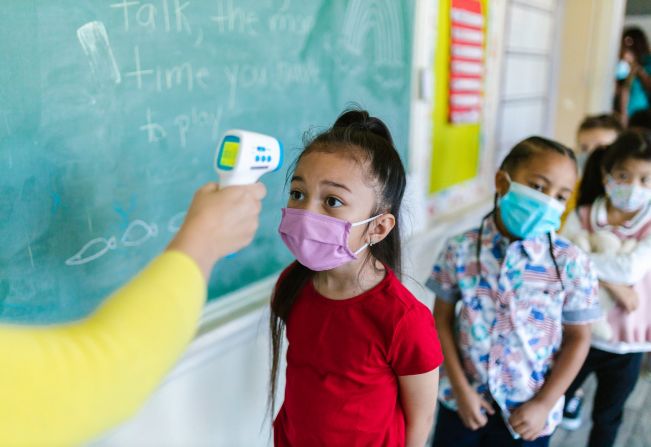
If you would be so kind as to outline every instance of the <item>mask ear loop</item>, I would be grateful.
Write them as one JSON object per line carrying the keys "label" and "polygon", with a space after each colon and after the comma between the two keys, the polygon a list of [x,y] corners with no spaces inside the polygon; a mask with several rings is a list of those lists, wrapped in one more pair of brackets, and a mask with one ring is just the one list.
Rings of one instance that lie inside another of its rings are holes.
{"label": "mask ear loop", "polygon": [[[486,220],[488,218],[495,213],[495,208],[483,217],[479,228],[477,242],[476,252],[476,256],[477,274],[480,283],[483,276],[482,275],[481,260],[480,260],[482,245],[483,234]],[[494,200],[497,201],[497,194]]]}
{"label": "mask ear loop", "polygon": [[353,227],[365,224],[370,222],[387,213],[381,213],[374,216],[364,220],[355,223],[351,223],[351,227]]}
{"label": "mask ear loop", "polygon": [[[374,216],[359,222],[353,223],[352,222],[351,227],[353,227],[365,224],[373,221],[379,217],[387,213],[381,213]],[[369,247],[371,247],[376,244],[376,243],[372,241],[370,242],[365,244],[353,253],[356,256],[364,250]]]}
{"label": "mask ear loop", "polygon": [[560,269],[553,251],[553,242],[551,232],[547,233],[549,245],[549,251],[559,280],[561,284],[562,291],[565,292],[565,288]]}

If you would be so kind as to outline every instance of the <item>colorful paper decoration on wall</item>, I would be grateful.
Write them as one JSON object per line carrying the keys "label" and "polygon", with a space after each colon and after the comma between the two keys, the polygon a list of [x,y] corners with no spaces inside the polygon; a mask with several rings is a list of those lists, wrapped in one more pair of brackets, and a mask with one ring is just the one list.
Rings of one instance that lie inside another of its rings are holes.
{"label": "colorful paper decoration on wall", "polygon": [[484,70],[484,15],[482,11],[482,3],[478,0],[452,0],[450,12],[450,71],[449,94],[449,122],[453,124],[460,124],[479,123],[482,100],[482,89]]}

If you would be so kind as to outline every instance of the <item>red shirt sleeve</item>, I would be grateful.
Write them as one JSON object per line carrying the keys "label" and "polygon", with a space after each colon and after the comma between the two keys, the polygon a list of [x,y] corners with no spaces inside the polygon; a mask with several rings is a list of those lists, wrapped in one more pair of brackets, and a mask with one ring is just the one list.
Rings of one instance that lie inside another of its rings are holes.
{"label": "red shirt sleeve", "polygon": [[389,363],[398,376],[422,374],[438,368],[443,363],[443,356],[432,313],[426,306],[419,304],[406,312],[397,324],[389,351]]}

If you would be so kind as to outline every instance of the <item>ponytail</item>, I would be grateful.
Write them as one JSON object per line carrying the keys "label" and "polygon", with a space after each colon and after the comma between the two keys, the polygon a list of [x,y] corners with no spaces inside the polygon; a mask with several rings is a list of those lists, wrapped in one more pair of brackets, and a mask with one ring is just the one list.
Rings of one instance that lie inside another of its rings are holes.
{"label": "ponytail", "polygon": [[608,147],[599,147],[591,153],[586,162],[582,179],[580,183],[577,199],[577,208],[583,206],[592,204],[599,197],[605,195],[605,190],[603,182],[603,160]]}

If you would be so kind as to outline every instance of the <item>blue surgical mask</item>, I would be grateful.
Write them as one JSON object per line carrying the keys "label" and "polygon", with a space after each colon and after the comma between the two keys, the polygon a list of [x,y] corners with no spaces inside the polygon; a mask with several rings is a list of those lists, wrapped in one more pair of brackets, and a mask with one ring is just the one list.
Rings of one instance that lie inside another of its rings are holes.
{"label": "blue surgical mask", "polygon": [[543,193],[521,184],[515,182],[511,182],[509,190],[498,202],[501,220],[509,233],[517,238],[526,239],[546,234],[555,231],[560,227],[562,215],[565,209],[565,205],[553,198]]}
{"label": "blue surgical mask", "polygon": [[631,69],[630,65],[627,61],[623,60],[619,60],[616,66],[616,72],[615,70],[616,79],[620,81],[624,80],[629,76]]}

